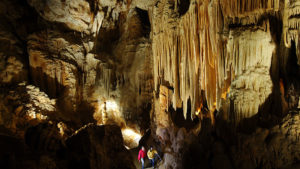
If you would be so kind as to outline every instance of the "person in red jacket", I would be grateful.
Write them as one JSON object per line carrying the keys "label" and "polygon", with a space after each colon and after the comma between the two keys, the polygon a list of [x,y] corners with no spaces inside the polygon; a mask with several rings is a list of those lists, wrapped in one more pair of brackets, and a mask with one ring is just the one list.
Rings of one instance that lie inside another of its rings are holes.
{"label": "person in red jacket", "polygon": [[143,145],[139,152],[138,157],[139,162],[142,162],[142,169],[144,169],[144,160],[146,156],[146,152],[144,147]]}

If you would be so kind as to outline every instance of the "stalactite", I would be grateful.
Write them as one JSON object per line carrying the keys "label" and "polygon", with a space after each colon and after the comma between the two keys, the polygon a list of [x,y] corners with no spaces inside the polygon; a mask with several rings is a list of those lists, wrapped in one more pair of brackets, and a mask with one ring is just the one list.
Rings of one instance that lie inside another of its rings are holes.
{"label": "stalactite", "polygon": [[[221,107],[221,99],[226,99],[228,94],[234,95],[235,89],[232,85],[244,81],[238,78],[246,71],[250,71],[252,67],[261,66],[263,71],[267,72],[270,65],[270,60],[275,45],[269,44],[271,37],[268,28],[268,21],[263,22],[261,26],[254,29],[263,29],[255,33],[247,32],[250,36],[245,37],[244,35],[239,36],[237,31],[223,32],[228,30],[228,20],[234,20],[229,24],[239,24],[246,25],[256,23],[263,14],[272,14],[278,12],[279,8],[279,0],[265,0],[261,1],[255,0],[240,1],[232,0],[211,1],[205,0],[195,0],[191,1],[188,12],[181,16],[176,13],[178,3],[172,4],[171,2],[161,0],[154,10],[153,29],[153,46],[155,87],[166,82],[174,88],[172,102],[173,108],[183,107],[185,118],[187,111],[187,103],[189,98],[191,101],[191,116],[195,113],[203,103],[201,95],[201,91],[205,92],[206,101],[211,112]],[[258,112],[258,107],[266,98],[269,95],[271,87],[267,86],[263,95],[258,98],[258,101],[247,107],[240,104],[246,104],[237,101],[235,106],[236,110],[236,119],[238,120],[244,117],[249,117]],[[245,87],[251,88],[256,91],[262,85],[261,81],[257,83],[248,82]],[[267,73],[262,75],[270,82],[270,77]],[[256,36],[260,40],[254,40],[251,36]],[[228,34],[227,37],[223,38],[224,34]],[[233,36],[237,39],[233,41]],[[254,74],[259,74],[259,72],[254,72]],[[174,10],[171,7],[175,5]],[[263,50],[267,50],[268,54]]]}
{"label": "stalactite", "polygon": [[231,70],[235,77],[235,78],[231,85],[230,98],[234,101],[235,115],[236,115],[235,120],[239,121],[241,119],[253,116],[258,112],[259,106],[264,103],[267,98],[272,92],[272,81],[269,72],[271,64],[271,60],[273,52],[274,52],[275,46],[271,41],[272,38],[269,31],[258,30],[254,31],[247,30],[237,34],[234,30],[230,32],[229,39],[227,47],[227,58],[225,66],[227,70]]}
{"label": "stalactite", "polygon": [[[154,71],[155,75],[169,82],[174,87],[173,102],[172,106],[176,109],[182,100],[183,103],[184,115],[186,116],[188,98],[191,100],[191,111],[194,113],[201,104],[200,90],[205,90],[209,106],[213,110],[216,106],[216,72],[217,70],[216,59],[220,52],[220,46],[222,46],[216,35],[218,31],[219,27],[212,26],[223,22],[218,18],[221,16],[220,9],[217,3],[209,4],[206,0],[204,3],[196,3],[190,6],[189,10],[181,19],[167,18],[163,16],[161,22],[165,20],[168,24],[161,24],[162,26],[154,29],[159,34],[153,38],[155,38],[154,42],[164,42],[162,43],[154,43],[153,49],[155,66]],[[162,25],[175,26],[179,24],[177,28],[169,32],[168,27]],[[155,79],[155,84],[157,87],[158,79]],[[212,13],[217,12],[213,16],[208,13]],[[173,12],[169,10],[168,13]],[[207,7],[211,5],[209,9]]]}
{"label": "stalactite", "polygon": [[295,42],[295,45],[297,49],[296,52],[298,59],[298,65],[300,65],[300,55],[298,47],[299,43],[299,36],[300,20],[299,16],[300,12],[299,1],[291,1],[285,0],[285,3],[283,15],[283,34],[284,38],[285,46],[289,48],[291,47],[291,43],[292,41]]}

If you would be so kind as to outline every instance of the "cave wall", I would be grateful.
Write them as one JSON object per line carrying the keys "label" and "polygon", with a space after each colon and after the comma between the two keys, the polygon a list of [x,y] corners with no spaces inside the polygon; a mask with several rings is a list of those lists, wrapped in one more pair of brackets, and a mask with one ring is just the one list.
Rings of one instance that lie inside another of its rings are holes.
{"label": "cave wall", "polygon": [[[196,112],[201,109],[205,101],[211,112],[222,109],[226,103],[227,98],[231,101],[229,108],[234,111],[230,120],[240,121],[241,119],[250,117],[258,113],[259,109],[265,102],[272,92],[273,88],[272,76],[270,71],[272,58],[277,59],[275,50],[277,45],[272,36],[269,18],[275,17],[279,15],[279,1],[248,2],[222,1],[190,1],[188,10],[184,14],[180,14],[180,8],[183,8],[180,2],[164,1],[159,1],[154,9],[153,22],[153,40],[154,74],[155,86],[162,84],[174,88],[172,103],[174,109],[183,107],[185,116],[186,116],[188,99],[191,99],[191,111]],[[203,89],[206,100],[200,99]],[[154,24],[161,22],[165,24]],[[161,44],[163,38],[165,43]],[[227,110],[223,110],[229,114]]]}
{"label": "cave wall", "polygon": [[[21,82],[32,84],[44,92],[52,99],[56,100],[55,106],[57,111],[62,114],[63,121],[73,121],[79,127],[90,122],[95,122],[99,124],[116,124],[122,127],[128,127],[139,133],[145,131],[150,122],[149,115],[151,104],[153,84],[152,75],[152,62],[150,32],[150,22],[147,10],[151,4],[149,0],[146,4],[139,1],[45,1],[32,1],[23,2],[17,1],[1,1],[1,33],[1,52],[1,86],[16,85]],[[14,7],[21,10],[13,10]]]}
{"label": "cave wall", "polygon": [[[98,127],[85,127],[90,123],[101,125],[118,125],[123,133],[125,145],[130,148],[139,146],[138,140],[124,136],[129,130],[140,137],[150,128],[152,137],[157,141],[164,159],[161,168],[220,168],[219,164],[224,164],[225,168],[281,168],[296,164],[299,159],[298,144],[291,144],[298,141],[298,114],[300,85],[299,78],[299,0],[111,0],[48,0],[44,1],[30,0],[1,0],[0,5],[0,114],[1,135],[6,139],[17,141],[21,147],[32,146],[35,137],[41,137],[51,149],[56,146],[61,148],[45,152],[35,168],[51,163],[60,167],[75,159],[80,159],[83,166],[90,165],[90,168],[99,168],[99,163],[84,158],[94,153],[100,155],[107,154],[110,150],[89,151],[97,146],[88,139],[98,132]],[[80,152],[75,152],[71,159],[57,162],[55,153],[62,150],[68,152],[68,145],[63,145],[70,139],[92,145],[80,157]],[[81,135],[87,140],[81,140],[75,135],[82,130],[89,130]],[[14,152],[4,158],[19,158]],[[116,167],[108,161],[105,165],[111,168]],[[117,137],[117,144],[123,144],[122,139]],[[95,155],[96,161],[106,160]],[[43,133],[52,132],[49,136],[44,137]],[[124,146],[118,148],[125,154]],[[188,159],[191,154],[196,158]],[[49,143],[52,137],[55,143]],[[119,136],[119,131],[113,130]],[[33,159],[38,155],[33,153]],[[123,161],[133,160],[129,158]]]}
{"label": "cave wall", "polygon": [[[142,18],[147,21],[147,11],[132,6],[126,1],[101,1],[97,2],[81,1],[48,1],[43,4],[36,1],[29,1],[29,3],[39,14],[47,22],[53,22],[61,25],[51,29],[47,27],[46,29],[28,36],[27,48],[29,56],[29,62],[33,83],[47,92],[50,97],[58,98],[58,101],[62,104],[61,109],[66,112],[78,112],[79,116],[86,109],[92,109],[91,112],[87,112],[87,117],[82,117],[87,120],[81,123],[91,122],[95,120],[100,124],[110,121],[117,123],[121,126],[131,122],[136,122],[136,118],[142,116],[143,111],[149,111],[151,107],[146,106],[151,98],[152,81],[151,64],[151,54],[150,49],[149,33],[143,29]],[[103,112],[103,105],[107,102],[112,102],[118,106],[106,116]],[[134,126],[136,130],[140,131],[140,126]],[[143,116],[147,119],[147,114]]]}
{"label": "cave wall", "polygon": [[[141,136],[149,127],[152,93],[153,88],[151,44],[150,37],[150,22],[148,12],[151,2],[129,1],[35,1],[4,0],[0,2],[0,47],[0,103],[1,147],[11,146],[10,141],[18,148],[7,151],[7,147],[0,152],[1,159],[0,168],[110,168],[122,167],[127,168],[133,168],[131,156],[124,157],[128,152],[125,147],[130,148],[137,147]],[[87,140],[82,143],[78,140],[71,149],[67,143],[74,134],[84,129],[88,123],[98,124],[85,135]],[[104,131],[97,129],[101,125],[118,125],[101,139],[111,139],[98,144],[99,139],[95,141],[94,132],[101,135]],[[83,154],[70,152],[78,145],[84,149],[97,149],[97,151],[87,151]],[[117,164],[105,157],[116,156],[116,160],[124,162]],[[74,154],[73,159],[66,158],[66,153]],[[77,165],[72,163],[78,159],[82,160]],[[94,143],[84,144],[89,141]],[[105,142],[110,144],[104,146]],[[90,157],[90,161],[85,160]]]}
{"label": "cave wall", "polygon": [[[268,130],[282,130],[271,128],[277,125],[281,126],[284,116],[294,111],[298,112],[299,91],[298,86],[299,69],[298,60],[298,35],[297,18],[298,1],[281,1],[277,0],[253,1],[230,1],[214,0],[210,1],[200,0],[178,1],[158,0],[153,8],[152,23],[152,48],[154,63],[154,84],[155,88],[153,120],[156,125],[152,128],[155,138],[162,143],[162,148],[166,154],[164,168],[219,168],[218,163],[225,164],[224,168],[282,168],[288,165],[282,165],[280,161],[284,158],[289,157],[289,153],[298,154],[293,150],[279,155],[275,157],[267,153],[263,153],[265,146],[277,147],[268,141],[276,134],[267,132],[263,138],[250,142],[247,137],[238,139],[240,135],[254,134],[257,129],[260,135],[260,127]],[[174,118],[176,113],[184,113],[184,118],[179,122]],[[250,153],[246,153],[241,145],[253,145]],[[297,163],[298,158],[296,154],[294,160],[286,159],[290,165]],[[223,144],[220,148],[212,146],[216,142]],[[193,160],[184,160],[188,156],[196,156]],[[276,145],[284,145],[283,141],[277,140]],[[263,159],[272,159],[278,162],[266,161]],[[192,162],[199,159],[205,159],[198,162]],[[241,154],[246,154],[248,160]],[[186,126],[187,121],[191,124]],[[198,151],[192,150],[196,147]]]}

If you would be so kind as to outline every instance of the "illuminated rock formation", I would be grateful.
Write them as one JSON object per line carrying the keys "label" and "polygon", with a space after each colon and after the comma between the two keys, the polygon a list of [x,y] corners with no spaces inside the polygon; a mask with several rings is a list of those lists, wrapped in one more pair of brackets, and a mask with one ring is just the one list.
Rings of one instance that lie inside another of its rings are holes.
{"label": "illuminated rock formation", "polygon": [[12,132],[20,137],[24,136],[24,132],[30,127],[42,122],[49,120],[49,116],[57,115],[57,117],[59,116],[56,112],[56,100],[50,98],[43,92],[42,92],[37,88],[31,85],[25,85],[24,83],[18,85],[17,88],[6,91],[2,91],[1,96],[0,94],[1,100],[0,104],[1,116],[1,124],[12,131]]}
{"label": "illuminated rock formation", "polygon": [[153,16],[153,45],[155,86],[162,84],[166,84],[173,88],[172,101],[172,105],[175,109],[183,107],[185,117],[187,110],[187,100],[191,99],[191,105],[192,117],[197,110],[204,102],[201,96],[201,90],[204,91],[208,106],[211,112],[222,107],[221,99],[229,99],[233,101],[233,109],[235,113],[231,120],[239,121],[244,118],[253,116],[257,113],[259,108],[266,100],[272,90],[272,86],[271,76],[269,71],[271,66],[271,59],[275,51],[275,45],[273,42],[268,19],[263,19],[262,15],[275,15],[279,9],[279,1],[264,1],[257,4],[253,1],[246,2],[242,1],[238,3],[234,1],[197,1],[195,0],[190,2],[187,12],[181,16],[180,11],[181,6],[175,2],[165,1],[160,1],[154,9]]}
{"label": "illuminated rock formation", "polygon": [[[159,169],[189,169],[193,168],[224,169],[240,168],[245,169],[295,167],[300,159],[298,148],[298,116],[300,104],[299,29],[300,1],[296,0],[42,0],[0,0],[0,144],[5,152],[0,152],[0,168],[47,168],[56,169],[123,168],[133,168],[132,162],[138,164],[136,152],[142,144],[148,149],[151,144],[156,148],[163,159]],[[129,152],[135,153],[133,158]]]}
{"label": "illuminated rock formation", "polygon": [[[96,38],[91,37],[87,34],[80,34],[73,32],[63,33],[61,29],[56,30],[48,29],[30,35],[28,38],[27,48],[29,56],[30,74],[34,84],[54,98],[58,98],[58,107],[67,116],[81,125],[82,124],[96,120],[98,125],[107,124],[117,124],[124,129],[133,130],[139,134],[144,131],[149,123],[149,114],[143,111],[149,112],[151,108],[152,88],[152,59],[150,54],[151,50],[150,42],[147,38],[150,34],[146,25],[142,25],[141,17],[145,19],[146,24],[151,24],[147,22],[148,13],[140,9],[132,9],[128,12],[128,16],[121,22],[125,22],[119,30],[115,24],[107,27],[103,26],[101,32],[114,31],[116,35],[99,34]],[[112,51],[107,51],[106,46],[111,45]],[[99,4],[108,5],[115,5],[105,2]],[[137,122],[137,118],[141,118],[144,122]],[[125,31],[120,36],[117,31]],[[113,41],[108,38],[119,38]],[[81,118],[74,117],[77,113]],[[114,23],[114,20],[108,23]],[[138,141],[134,144],[137,146]]]}
{"label": "illuminated rock formation", "polygon": [[28,0],[29,4],[33,6],[41,16],[47,20],[57,22],[63,23],[71,29],[81,32],[92,34],[97,34],[100,28],[104,17],[104,13],[96,11],[97,4],[91,3],[91,4],[87,1],[82,0],[80,1],[66,1],[54,0],[41,2],[33,0]]}

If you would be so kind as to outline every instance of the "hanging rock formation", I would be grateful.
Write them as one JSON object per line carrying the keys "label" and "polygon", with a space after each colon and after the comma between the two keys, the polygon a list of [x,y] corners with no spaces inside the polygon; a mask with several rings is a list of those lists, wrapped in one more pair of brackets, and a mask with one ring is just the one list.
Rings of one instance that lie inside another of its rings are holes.
{"label": "hanging rock formation", "polygon": [[[189,98],[191,102],[192,117],[203,104],[205,100],[201,100],[201,90],[203,90],[205,95],[208,107],[212,113],[215,109],[220,110],[222,106],[222,99],[230,99],[233,103],[234,115],[231,120],[241,121],[241,119],[250,117],[258,113],[258,109],[266,100],[271,93],[273,87],[269,70],[270,70],[272,57],[275,52],[275,45],[273,41],[268,18],[263,18],[264,15],[275,15],[278,13],[279,1],[266,1],[257,3],[254,1],[236,3],[235,1],[190,1],[188,10],[182,15],[179,8],[183,8],[184,3],[167,1],[159,1],[154,9],[153,19],[153,45],[155,86],[167,84],[174,89],[173,93],[172,105],[175,109],[183,107],[185,117],[187,112],[187,103]],[[165,24],[157,24],[161,22]]]}
{"label": "hanging rock formation", "polygon": [[49,168],[53,169],[68,168],[133,168],[134,159],[126,148],[134,152],[143,144],[147,149],[150,144],[156,148],[163,159],[159,168],[164,169],[206,168],[210,169],[225,168],[232,169],[277,168],[296,167],[300,159],[298,149],[298,130],[300,94],[299,27],[300,1],[296,0],[43,0],[1,0],[0,6],[0,144],[5,152],[0,152],[0,168]]}
{"label": "hanging rock formation", "polygon": [[[71,1],[48,1],[42,4],[37,1],[29,1],[29,4],[35,8],[45,21],[46,25],[54,21],[58,23],[53,26],[50,26],[38,32],[36,32],[28,36],[27,49],[29,56],[30,75],[34,84],[39,87],[53,98],[58,98],[57,104],[59,109],[70,119],[79,123],[79,125],[89,122],[95,121],[99,124],[117,124],[121,127],[129,128],[139,133],[145,131],[146,127],[145,125],[149,124],[149,115],[143,111],[148,111],[152,108],[150,102],[152,95],[152,68],[151,64],[152,60],[150,53],[151,49],[149,38],[150,27],[148,26],[149,22],[147,11],[135,7],[127,8],[126,6],[127,2],[107,1],[92,2],[86,1],[75,2]],[[138,123],[140,116],[145,123]],[[74,111],[79,115],[80,119],[76,118]]]}

